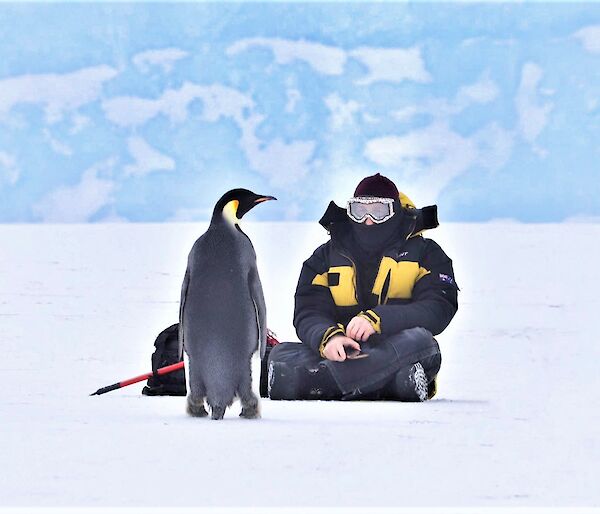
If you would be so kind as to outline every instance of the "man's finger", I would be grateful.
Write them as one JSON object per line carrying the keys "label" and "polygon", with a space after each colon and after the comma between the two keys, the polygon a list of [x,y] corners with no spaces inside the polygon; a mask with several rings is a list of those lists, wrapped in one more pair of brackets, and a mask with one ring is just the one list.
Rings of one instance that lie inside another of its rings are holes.
{"label": "man's finger", "polygon": [[352,319],[348,325],[346,331],[347,336],[354,338],[356,329],[356,324],[354,319]]}
{"label": "man's finger", "polygon": [[342,346],[341,344],[338,349],[338,353],[340,358],[340,361],[344,361],[346,359],[346,355],[343,344]]}
{"label": "man's finger", "polygon": [[359,351],[361,350],[360,344],[356,341],[352,340],[351,341],[348,346],[349,346]]}

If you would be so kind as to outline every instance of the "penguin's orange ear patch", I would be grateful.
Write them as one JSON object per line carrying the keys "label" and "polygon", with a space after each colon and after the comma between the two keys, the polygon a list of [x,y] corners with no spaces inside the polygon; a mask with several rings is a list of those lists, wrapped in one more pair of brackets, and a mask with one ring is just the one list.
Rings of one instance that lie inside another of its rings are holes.
{"label": "penguin's orange ear patch", "polygon": [[236,223],[240,220],[237,217],[237,213],[239,205],[239,200],[232,200],[227,203],[223,209],[223,213],[225,218],[232,223]]}

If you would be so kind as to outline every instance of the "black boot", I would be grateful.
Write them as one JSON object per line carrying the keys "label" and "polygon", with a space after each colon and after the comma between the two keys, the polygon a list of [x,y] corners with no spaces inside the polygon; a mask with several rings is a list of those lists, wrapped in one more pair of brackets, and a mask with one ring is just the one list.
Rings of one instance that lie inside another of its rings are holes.
{"label": "black boot", "polygon": [[270,362],[268,372],[268,390],[269,398],[273,400],[329,400],[340,399],[341,393],[327,367],[321,364],[315,367],[295,366],[282,362]]}
{"label": "black boot", "polygon": [[428,383],[428,379],[420,362],[418,362],[410,366],[398,371],[390,383],[386,388],[386,395],[392,399],[407,402],[421,402],[429,399]]}
{"label": "black boot", "polygon": [[269,357],[272,347],[267,345],[264,358],[261,361],[261,367],[259,383],[259,393],[261,398],[269,398],[268,389],[268,361]]}
{"label": "black boot", "polygon": [[292,400],[297,399],[297,392],[298,386],[294,367],[284,362],[270,362],[266,373],[267,383],[267,396],[273,400]]}

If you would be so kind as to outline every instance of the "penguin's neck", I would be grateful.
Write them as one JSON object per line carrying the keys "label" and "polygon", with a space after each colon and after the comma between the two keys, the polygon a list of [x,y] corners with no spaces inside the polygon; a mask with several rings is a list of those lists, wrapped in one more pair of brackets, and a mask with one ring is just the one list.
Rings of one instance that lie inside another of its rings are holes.
{"label": "penguin's neck", "polygon": [[215,206],[210,225],[217,227],[228,227],[234,230],[239,229],[239,220],[237,217],[237,211],[239,204],[239,200],[232,200],[222,205]]}

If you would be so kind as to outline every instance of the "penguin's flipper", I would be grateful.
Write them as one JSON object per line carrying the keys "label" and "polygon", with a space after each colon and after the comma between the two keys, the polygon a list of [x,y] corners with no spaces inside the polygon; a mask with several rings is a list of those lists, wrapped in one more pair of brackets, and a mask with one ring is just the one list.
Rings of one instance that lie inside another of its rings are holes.
{"label": "penguin's flipper", "polygon": [[189,268],[187,268],[185,274],[182,286],[180,303],[179,318],[179,355],[182,356],[183,354],[184,341],[183,337],[184,331],[183,332],[184,324],[184,311],[188,288],[190,280],[189,279]]}
{"label": "penguin's flipper", "polygon": [[252,267],[250,271],[248,278],[249,291],[255,310],[258,335],[258,346],[260,358],[263,359],[265,355],[266,347],[267,326],[266,325],[266,307],[261,282],[256,267]]}

